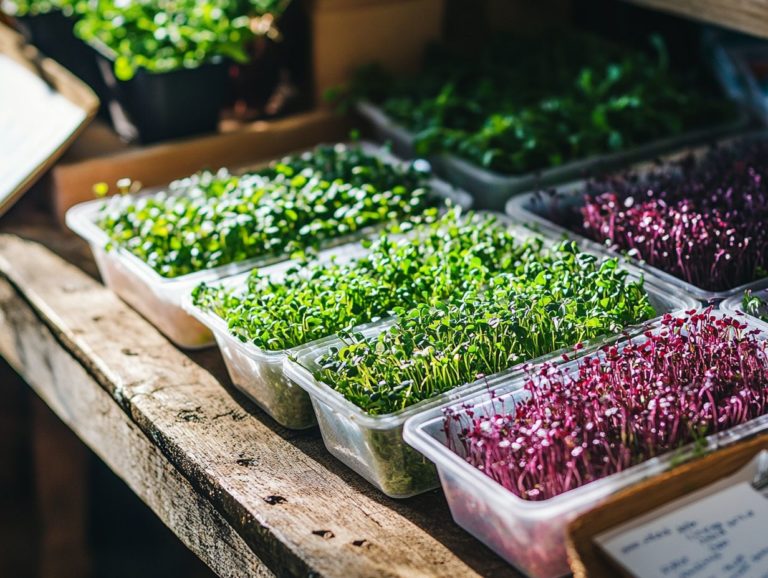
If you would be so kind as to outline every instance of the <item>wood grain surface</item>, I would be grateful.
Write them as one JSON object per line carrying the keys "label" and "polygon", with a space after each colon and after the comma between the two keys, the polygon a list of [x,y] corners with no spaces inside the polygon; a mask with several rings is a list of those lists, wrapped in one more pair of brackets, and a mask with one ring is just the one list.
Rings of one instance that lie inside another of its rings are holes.
{"label": "wood grain surface", "polygon": [[768,0],[628,0],[635,4],[685,17],[762,37],[768,38]]}

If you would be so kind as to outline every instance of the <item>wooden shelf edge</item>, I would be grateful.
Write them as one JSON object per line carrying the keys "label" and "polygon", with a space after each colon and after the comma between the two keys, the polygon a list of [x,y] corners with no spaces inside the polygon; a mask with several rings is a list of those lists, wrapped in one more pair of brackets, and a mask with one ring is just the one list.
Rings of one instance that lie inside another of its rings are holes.
{"label": "wooden shelf edge", "polygon": [[730,29],[768,39],[768,0],[624,0],[634,4]]}

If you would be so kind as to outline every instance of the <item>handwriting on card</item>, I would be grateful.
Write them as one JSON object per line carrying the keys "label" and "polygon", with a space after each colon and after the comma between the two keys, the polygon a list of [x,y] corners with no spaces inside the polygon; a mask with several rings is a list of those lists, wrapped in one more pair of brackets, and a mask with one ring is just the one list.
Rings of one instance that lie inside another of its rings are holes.
{"label": "handwriting on card", "polygon": [[768,578],[768,500],[745,481],[625,531],[614,532],[595,538],[601,548],[621,566],[638,578]]}

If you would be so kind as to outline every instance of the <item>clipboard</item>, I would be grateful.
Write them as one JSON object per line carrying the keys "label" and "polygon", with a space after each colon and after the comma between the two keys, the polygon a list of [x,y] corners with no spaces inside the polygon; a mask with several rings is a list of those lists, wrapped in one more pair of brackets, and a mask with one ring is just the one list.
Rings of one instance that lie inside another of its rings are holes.
{"label": "clipboard", "polygon": [[53,165],[95,117],[99,104],[98,99],[88,86],[56,62],[44,56],[34,47],[26,43],[22,35],[0,22],[0,218]]}

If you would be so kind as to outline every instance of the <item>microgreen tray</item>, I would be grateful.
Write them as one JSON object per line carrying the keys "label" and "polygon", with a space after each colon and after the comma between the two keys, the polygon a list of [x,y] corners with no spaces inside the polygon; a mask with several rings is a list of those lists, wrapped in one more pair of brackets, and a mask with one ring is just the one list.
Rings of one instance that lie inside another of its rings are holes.
{"label": "microgreen tray", "polygon": [[[550,238],[567,238],[575,240],[586,250],[615,256],[623,254],[583,236],[553,221],[549,215],[564,214],[582,206],[584,190],[589,180],[578,180],[547,190],[535,190],[509,199],[506,206],[506,214],[515,220]],[[627,256],[626,259],[652,276],[704,303],[716,302],[734,295],[741,295],[745,290],[760,286],[766,283],[768,279],[761,279],[723,291],[711,291],[698,287],[656,267],[650,265],[638,259]],[[702,146],[680,150],[663,157],[663,161],[673,161],[691,154],[698,158],[706,153],[709,147]],[[739,137],[732,137],[721,140],[716,144],[725,146],[740,139],[768,139],[768,133],[761,131],[748,133]],[[626,169],[637,174],[642,178],[643,173],[658,166],[656,162],[640,163]]]}
{"label": "microgreen tray", "polygon": [[[182,308],[211,331],[221,351],[233,384],[255,402],[280,424],[290,429],[304,429],[314,426],[316,422],[310,398],[306,391],[287,378],[284,371],[284,362],[290,357],[294,357],[306,349],[326,343],[324,338],[283,350],[267,351],[251,343],[242,341],[230,331],[225,320],[215,313],[201,309],[194,304],[190,294],[183,299]],[[326,263],[332,260],[339,264],[367,255],[370,251],[359,243],[351,243],[320,252],[317,257],[317,263]],[[296,262],[285,261],[260,269],[260,275],[278,282]],[[245,272],[223,280],[215,285],[239,292],[245,289],[250,272]],[[515,229],[522,236],[529,236],[528,232],[512,225],[512,221],[503,215],[493,215],[502,224]],[[369,327],[376,333],[381,326],[386,326],[392,322],[388,319],[380,322],[366,323],[357,328],[366,331]],[[418,228],[406,236],[415,236],[419,234]]]}
{"label": "microgreen tray", "polygon": [[[187,295],[181,304],[188,313],[211,331],[222,354],[233,384],[283,426],[292,429],[306,429],[317,424],[308,394],[285,377],[283,369],[285,359],[299,350],[303,346],[279,351],[267,351],[251,343],[243,342],[231,333],[225,320],[214,313],[202,309],[194,305],[191,295]],[[368,251],[359,243],[351,243],[319,253],[317,262],[329,262],[333,257],[338,263],[364,255]],[[294,265],[295,261],[286,261],[263,268],[260,272],[264,276],[278,281]],[[243,289],[251,272],[245,272],[221,281],[218,286],[234,289]]]}
{"label": "microgreen tray", "polygon": [[[314,375],[319,368],[319,360],[333,348],[342,345],[341,339],[334,336],[309,344],[294,353],[287,360],[284,370],[287,377],[307,391],[311,399],[326,447],[336,457],[390,497],[401,498],[410,497],[438,486],[433,465],[403,442],[402,434],[404,422],[413,416],[470,392],[492,387],[518,372],[522,366],[541,362],[563,354],[562,350],[516,365],[501,372],[415,404],[395,413],[376,416],[369,415],[327,384],[317,380]],[[695,306],[695,300],[677,295],[667,286],[646,282],[645,288],[658,315]],[[361,328],[360,332],[366,338],[371,338],[391,327],[395,320],[389,319]],[[590,351],[613,338],[607,337],[585,345],[584,351]],[[628,265],[631,276],[638,279],[641,274],[638,270]]]}
{"label": "microgreen tray", "polygon": [[[567,524],[581,513],[596,506],[610,495],[642,480],[661,473],[689,459],[714,450],[768,429],[768,414],[723,432],[708,437],[703,444],[691,444],[548,499],[535,501],[521,499],[448,448],[444,422],[445,409],[460,413],[467,407],[474,408],[474,415],[497,415],[502,402],[506,402],[504,411],[511,411],[515,404],[529,397],[530,393],[523,388],[527,376],[520,373],[506,380],[497,381],[489,387],[490,392],[475,391],[417,414],[406,422],[404,432],[405,441],[435,464],[453,517],[458,524],[508,561],[533,578],[553,578],[570,573],[565,548],[565,531]],[[578,358],[568,362],[560,361],[561,367],[568,370],[577,366]],[[643,335],[636,335],[631,341],[638,342],[648,339]],[[655,333],[660,331],[658,321],[651,330]],[[762,333],[760,339],[768,339],[768,334]],[[718,316],[728,316],[723,313],[714,313]]]}
{"label": "microgreen tray", "polygon": [[[504,175],[478,166],[455,155],[447,153],[430,157],[430,161],[438,174],[442,175],[446,180],[470,192],[475,200],[474,206],[479,209],[503,210],[506,202],[512,196],[535,188],[553,185],[657,156],[683,146],[709,141],[743,129],[747,126],[747,116],[741,116],[734,121],[710,127],[706,127],[673,137],[663,138],[623,151],[577,160],[552,168],[516,176]],[[357,106],[357,111],[372,124],[376,137],[383,142],[391,142],[400,156],[411,157],[415,156],[414,137],[406,129],[392,120],[381,108],[370,102],[360,102]]]}
{"label": "microgreen tray", "polygon": [[[110,199],[102,199],[80,204],[69,210],[66,217],[67,225],[90,244],[103,280],[108,287],[146,318],[172,341],[184,349],[198,349],[213,345],[213,336],[207,328],[182,309],[182,300],[194,287],[203,282],[212,281],[285,260],[290,256],[286,254],[255,258],[172,278],[163,277],[143,261],[123,248],[108,251],[109,237],[97,224],[99,213]],[[441,202],[450,201],[454,204],[467,208],[471,205],[472,201],[468,194],[433,177],[429,183],[433,193]],[[365,152],[392,164],[404,163],[379,146],[363,142],[361,146]],[[342,236],[327,243],[326,247],[335,246],[367,236],[381,228],[383,225],[364,228],[353,235]],[[149,196],[163,193],[155,189],[136,196]]]}

